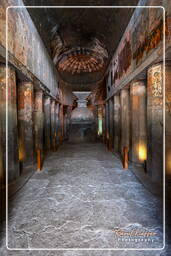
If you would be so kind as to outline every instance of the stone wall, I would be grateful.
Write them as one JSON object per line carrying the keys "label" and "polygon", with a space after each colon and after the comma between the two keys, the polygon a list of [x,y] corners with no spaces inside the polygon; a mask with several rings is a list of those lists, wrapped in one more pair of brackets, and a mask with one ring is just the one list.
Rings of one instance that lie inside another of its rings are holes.
{"label": "stone wall", "polygon": [[[166,44],[166,66],[163,65],[163,18],[164,10],[162,7],[152,8],[136,8],[114,55],[113,59],[109,68],[106,86],[107,95],[106,110],[106,118],[107,122],[106,133],[106,140],[113,142],[113,136],[109,136],[109,132],[113,125],[111,124],[110,109],[108,110],[109,103],[114,96],[114,152],[122,154],[124,146],[128,147],[129,155],[129,160],[134,164],[142,165],[145,173],[146,171],[153,181],[162,183],[164,172],[164,163],[163,154],[166,149],[166,174],[169,180],[171,176],[170,153],[170,142],[171,138],[169,125],[171,121],[170,112],[170,86],[171,82],[170,77],[171,36],[171,1],[164,1],[142,0],[138,2],[140,6],[162,6],[165,8],[166,20],[165,28]],[[119,97],[120,109],[115,108],[115,98]],[[123,96],[125,91],[127,91],[127,102],[123,101]],[[166,146],[164,149],[164,132],[166,132]],[[166,107],[166,123],[164,117],[164,103]],[[120,149],[118,146],[118,141],[120,141]],[[164,131],[164,124],[166,124],[166,129]],[[164,67],[166,72],[164,77]]]}
{"label": "stone wall", "polygon": [[163,22],[164,8],[163,10],[162,5],[165,9],[165,13],[166,21],[165,25],[166,45],[166,52],[170,49],[171,45],[171,5],[171,1],[162,1],[144,0],[139,2],[139,6],[161,6],[156,8],[136,8],[132,17],[118,46],[113,57],[109,71],[112,70],[112,80],[110,84],[109,82],[107,97],[110,98],[119,89],[123,88],[127,83],[132,81],[139,73],[143,72],[145,68],[155,61],[162,60],[163,52]]}
{"label": "stone wall", "polygon": [[1,48],[6,48],[6,40],[5,36],[6,30],[6,12],[8,15],[8,42],[9,58],[9,62],[12,57],[15,58],[14,62],[19,66],[23,66],[29,71],[45,86],[49,89],[50,93],[55,97],[58,92],[58,86],[55,68],[51,59],[34,25],[26,8],[12,7],[13,6],[23,6],[22,0],[17,1],[13,0],[1,0],[0,15],[0,44]]}

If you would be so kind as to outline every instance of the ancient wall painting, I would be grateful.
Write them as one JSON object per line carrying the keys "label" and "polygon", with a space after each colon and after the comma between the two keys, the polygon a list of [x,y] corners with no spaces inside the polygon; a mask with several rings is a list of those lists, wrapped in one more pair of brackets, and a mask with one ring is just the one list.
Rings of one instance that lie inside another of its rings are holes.
{"label": "ancient wall painting", "polygon": [[[146,32],[146,33],[145,37],[143,41],[139,42],[139,46],[137,48],[133,53],[133,58],[136,62],[137,65],[141,59],[142,59],[144,55],[149,53],[152,49],[156,48],[158,45],[163,39],[163,17],[159,19],[158,23],[150,32]],[[168,29],[167,22],[166,23],[166,27],[165,31],[167,37],[168,34]],[[165,20],[167,21],[167,19]]]}
{"label": "ancient wall painting", "polygon": [[126,73],[126,72],[130,66],[131,65],[132,53],[130,41],[129,39],[125,39],[124,44],[123,42],[123,47],[117,57],[114,62],[114,73],[113,71],[114,78],[113,76],[114,81],[121,78],[124,73]]}
{"label": "ancient wall painting", "polygon": [[161,65],[157,66],[153,69],[152,73],[153,71],[152,78],[152,96],[155,97],[162,97],[162,78]]}

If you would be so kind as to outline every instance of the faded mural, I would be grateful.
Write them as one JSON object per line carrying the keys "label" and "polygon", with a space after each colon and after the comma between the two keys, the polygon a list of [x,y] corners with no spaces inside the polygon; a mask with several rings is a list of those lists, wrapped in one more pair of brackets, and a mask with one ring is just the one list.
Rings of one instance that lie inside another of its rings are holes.
{"label": "faded mural", "polygon": [[[146,8],[136,9],[133,15],[122,39],[113,58],[112,65],[113,79],[112,84],[117,87],[125,77],[127,75],[137,68],[141,63],[157,49],[162,48],[163,38],[163,9],[159,7],[160,8]],[[166,37],[166,47],[171,37],[169,33],[169,27],[171,23],[171,18],[170,7],[171,3],[167,2],[165,7],[166,13],[165,33]],[[155,84],[155,94],[160,93],[161,88],[158,88],[157,82]],[[157,4],[157,0],[154,4],[153,1],[146,1],[149,5],[153,5]],[[156,81],[158,78],[158,74],[156,74]]]}

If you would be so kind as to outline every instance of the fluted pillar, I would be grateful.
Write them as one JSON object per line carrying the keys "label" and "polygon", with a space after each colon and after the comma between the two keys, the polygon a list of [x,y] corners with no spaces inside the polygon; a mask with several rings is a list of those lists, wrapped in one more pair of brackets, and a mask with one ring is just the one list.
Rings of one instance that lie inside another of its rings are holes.
{"label": "fluted pillar", "polygon": [[129,150],[130,136],[130,103],[129,90],[127,89],[122,89],[120,93],[121,112],[121,153],[123,153],[123,151],[124,147],[128,147]]}
{"label": "fluted pillar", "polygon": [[55,106],[55,130],[56,136],[55,134],[56,141],[55,139],[56,143],[56,151],[58,149],[59,143],[59,135],[58,137],[59,133],[60,126],[59,121],[59,103],[56,103]]}
{"label": "fluted pillar", "polygon": [[[1,138],[0,145],[0,179],[1,183],[5,183],[5,177],[6,157],[5,152],[6,154],[6,139],[5,141],[6,135],[6,85],[8,90],[8,98],[7,96],[8,103],[8,128],[7,126],[8,134],[8,139],[7,143],[8,147],[8,161],[7,165],[8,171],[8,178],[9,182],[12,181],[18,177],[20,173],[19,166],[19,160],[18,143],[17,112],[17,102],[16,77],[15,70],[11,67],[6,68],[5,64],[1,64],[0,67],[0,140]],[[6,79],[6,73],[7,75],[7,82]]]}
{"label": "fluted pillar", "polygon": [[30,167],[33,165],[34,157],[34,150],[33,129],[33,86],[32,82],[28,82],[24,81],[18,84],[18,117],[19,145],[19,159],[21,164],[22,162],[22,168],[24,171],[26,167]]}
{"label": "fluted pillar", "polygon": [[162,181],[163,171],[163,79],[162,64],[159,63],[150,67],[148,70],[147,93],[147,132],[148,136],[147,138],[148,142],[147,153],[147,170],[150,175],[151,175],[153,180],[156,181]]}
{"label": "fluted pillar", "polygon": [[56,141],[55,135],[56,137],[55,132],[55,100],[52,100],[51,103],[51,123],[50,121],[51,127],[51,146],[54,151],[55,151],[56,146],[56,142],[55,139]]}
{"label": "fluted pillar", "polygon": [[105,105],[105,126],[106,134],[105,139],[106,137],[105,141],[106,140],[107,147],[109,147],[109,102],[107,101]]}
{"label": "fluted pillar", "polygon": [[94,116],[95,120],[95,134],[97,140],[98,137],[98,105],[95,105],[93,109]]}
{"label": "fluted pillar", "polygon": [[5,141],[6,133],[6,69],[5,65],[1,64],[0,67],[0,184],[5,184],[5,174],[6,168],[5,170],[6,164],[6,156],[5,152],[6,148],[6,139]]}
{"label": "fluted pillar", "polygon": [[165,83],[165,98],[166,102],[165,123],[166,136],[165,140],[166,166],[166,182],[170,181],[171,179],[171,62],[167,62],[166,64],[165,71],[165,78],[166,76]]}
{"label": "fluted pillar", "polygon": [[63,106],[64,105],[60,104],[59,109],[59,131],[58,132],[59,142],[61,145],[63,141],[64,129],[64,121],[63,110]]}
{"label": "fluted pillar", "polygon": [[109,150],[112,150],[113,146],[114,134],[114,105],[113,98],[114,97],[110,98],[109,103]]}
{"label": "fluted pillar", "polygon": [[44,98],[44,128],[45,144],[45,148],[46,152],[50,151],[51,147],[51,101],[50,97],[46,95]]}
{"label": "fluted pillar", "polygon": [[43,91],[39,90],[34,92],[34,126],[35,144],[35,150],[40,149],[42,152],[43,150],[43,140],[44,122],[44,109],[43,102],[44,100]]}
{"label": "fluted pillar", "polygon": [[105,121],[105,104],[103,104],[102,107],[102,133],[103,143],[105,143],[105,136],[106,132]]}
{"label": "fluted pillar", "polygon": [[120,95],[114,95],[114,151],[116,152],[120,152],[120,148],[121,136],[121,132],[120,115]]}
{"label": "fluted pillar", "polygon": [[130,153],[130,159],[132,162],[139,163],[144,163],[144,162],[147,158],[147,116],[146,95],[146,85],[145,81],[135,81],[131,83],[130,90],[130,106],[131,126],[131,133],[130,140],[131,138]]}

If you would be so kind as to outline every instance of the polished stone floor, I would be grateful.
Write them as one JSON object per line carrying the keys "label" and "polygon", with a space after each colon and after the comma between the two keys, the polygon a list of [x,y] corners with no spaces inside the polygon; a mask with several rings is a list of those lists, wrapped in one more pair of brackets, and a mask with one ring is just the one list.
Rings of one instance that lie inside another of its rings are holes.
{"label": "polished stone floor", "polygon": [[[56,152],[49,155],[44,164],[43,172],[36,172],[27,183],[16,195],[10,204],[9,221],[9,228],[8,233],[9,239],[8,246],[11,248],[69,248],[158,248],[162,247],[162,201],[154,196],[140,183],[132,172],[123,170],[120,160],[110,152],[107,151],[104,145],[100,143],[88,144],[73,144],[66,143]],[[1,250],[2,256],[11,255],[76,255],[104,255],[101,251],[35,251],[26,252],[7,251],[2,246]],[[149,255],[147,251],[124,251],[106,251],[105,255],[118,255],[124,256],[129,255]],[[151,251],[150,254],[155,256],[164,255],[159,251]]]}

